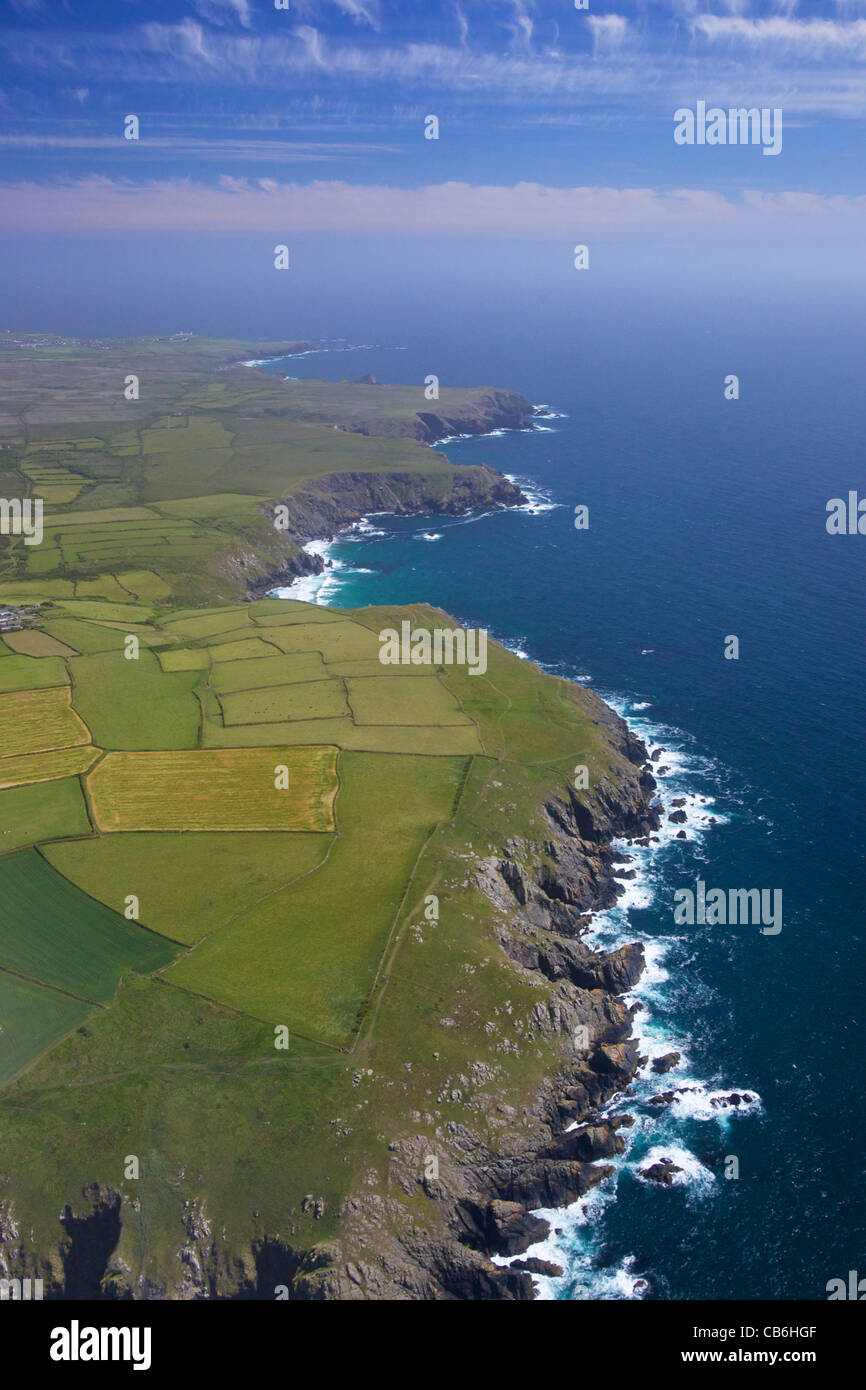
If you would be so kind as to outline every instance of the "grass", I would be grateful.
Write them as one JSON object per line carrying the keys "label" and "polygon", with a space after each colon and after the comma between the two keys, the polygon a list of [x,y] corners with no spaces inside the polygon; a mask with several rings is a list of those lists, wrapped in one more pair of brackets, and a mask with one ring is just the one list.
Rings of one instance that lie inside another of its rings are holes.
{"label": "grass", "polygon": [[167,936],[191,945],[262,898],[314,869],[329,851],[330,839],[317,833],[233,833],[204,831],[196,833],[121,833],[83,840],[54,843],[45,849],[45,856],[65,877],[114,910],[122,912],[127,890],[140,898],[140,922]]}
{"label": "grass", "polygon": [[203,743],[205,747],[251,747],[263,742],[287,745],[307,745],[325,742],[347,749],[387,753],[419,754],[441,756],[457,756],[484,752],[474,725],[433,727],[359,726],[349,717],[326,719],[299,720],[290,722],[225,726],[212,717],[206,720],[203,729]]}
{"label": "grass", "polygon": [[146,974],[173,960],[177,947],[90,898],[56,872],[37,851],[29,849],[0,859],[0,898],[3,902],[5,929],[0,939],[0,967],[95,1002],[106,1002],[113,996],[122,975],[130,970]]}
{"label": "grass", "polygon": [[292,624],[268,630],[268,641],[273,643],[286,653],[301,651],[317,650],[321,652],[325,662],[352,659],[378,658],[379,646],[378,636],[364,626],[349,620],[344,620],[325,624],[319,623]]}
{"label": "grass", "polygon": [[295,684],[221,694],[220,700],[225,726],[337,717],[350,714],[343,685],[340,681],[324,679]]}
{"label": "grass", "polygon": [[56,618],[45,621],[45,631],[51,636],[79,654],[87,654],[122,648],[124,644],[123,635],[119,632],[98,624],[81,620],[77,618]]}
{"label": "grass", "polygon": [[218,692],[227,694],[232,692],[329,679],[331,675],[318,652],[305,652],[288,655],[275,655],[236,662],[215,664],[211,682]]}
{"label": "grass", "polygon": [[71,705],[69,686],[47,688],[0,694],[0,758],[23,754],[72,747],[90,742],[90,735]]}
{"label": "grass", "polygon": [[76,584],[76,598],[100,597],[105,599],[122,601],[130,599],[130,595],[112,574],[104,574],[92,579],[77,579]]}
{"label": "grass", "polygon": [[0,792],[0,856],[25,846],[66,837],[90,834],[91,826],[78,777],[28,785]]}
{"label": "grass", "polygon": [[217,632],[228,632],[241,625],[246,619],[246,610],[239,607],[231,607],[231,609],[215,609],[213,613],[203,613],[195,617],[182,617],[182,619],[168,619],[164,631],[177,632],[190,641],[195,641],[200,638],[212,637]]}
{"label": "grass", "polygon": [[127,660],[122,651],[102,652],[74,658],[69,662],[73,681],[75,706],[93,733],[94,741],[105,749],[179,749],[196,747],[200,725],[200,709],[192,690],[200,678],[196,672],[164,673],[153,653],[142,646],[137,660]]}
{"label": "grass", "polygon": [[417,858],[433,825],[451,815],[456,792],[465,771],[465,761],[341,754],[342,787],[339,805],[339,836],[325,865],[301,882],[251,908],[178,961],[165,978],[261,1018],[281,1023],[318,1041],[345,1047],[350,1041]]}
{"label": "grass", "polygon": [[8,1083],[16,1074],[83,1021],[93,1010],[90,1004],[64,993],[38,985],[0,970],[0,1087]]}
{"label": "grass", "polygon": [[79,618],[118,622],[145,623],[153,618],[153,610],[147,606],[139,605],[72,599],[62,599],[57,602],[59,607]]}
{"label": "grass", "polygon": [[32,656],[19,655],[6,658],[0,665],[0,692],[25,691],[40,688],[64,685],[68,683],[69,678],[65,662],[58,657],[44,657],[37,659]]}
{"label": "grass", "polygon": [[[336,750],[332,748],[258,748],[246,750],[199,750],[189,753],[109,753],[86,779],[96,823],[104,831],[145,830],[205,830],[324,831],[333,829],[336,789]],[[277,767],[289,767],[289,786],[282,790],[275,785]]]}
{"label": "grass", "polygon": [[357,723],[379,725],[465,725],[471,722],[463,712],[453,694],[433,675],[424,680],[412,679],[404,680],[394,675],[381,675],[359,679],[347,679],[346,684],[351,709]]}
{"label": "grass", "polygon": [[176,650],[170,648],[160,650],[156,654],[163,670],[167,672],[208,670],[210,664],[210,658],[206,649],[183,648]]}
{"label": "grass", "polygon": [[265,657],[277,654],[272,645],[258,637],[253,637],[247,640],[227,642],[215,645],[210,648],[211,659],[215,662],[232,662],[248,660],[254,658]]}
{"label": "grass", "polygon": [[119,585],[126,591],[133,594],[141,603],[162,603],[171,596],[171,588],[160,575],[150,570],[120,571],[117,577]]}

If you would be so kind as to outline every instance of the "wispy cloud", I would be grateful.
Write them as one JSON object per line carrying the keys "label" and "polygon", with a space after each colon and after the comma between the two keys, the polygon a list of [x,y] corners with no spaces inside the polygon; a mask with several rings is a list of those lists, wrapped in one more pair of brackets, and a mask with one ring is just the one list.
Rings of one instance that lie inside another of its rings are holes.
{"label": "wispy cloud", "polygon": [[625,17],[614,14],[600,16],[589,15],[587,21],[594,39],[594,46],[596,53],[611,52],[621,47],[629,35],[629,22]]}
{"label": "wispy cloud", "polygon": [[559,188],[529,182],[506,186],[452,182],[411,189],[321,181],[304,184],[222,176],[214,185],[178,179],[139,184],[100,177],[46,184],[22,182],[0,186],[0,232],[26,234],[63,229],[64,233],[153,232],[259,233],[276,241],[309,232],[328,231],[433,237],[440,236],[563,240],[563,251],[594,236],[692,238],[697,230],[705,235],[778,238],[816,233],[862,237],[866,226],[866,196],[824,196],[807,192],[761,193],[747,190],[734,198],[703,189],[614,188],[602,186]]}
{"label": "wispy cloud", "polygon": [[202,18],[211,23],[221,26],[234,21],[246,28],[251,28],[252,18],[249,0],[192,0],[193,8]]}
{"label": "wispy cloud", "polygon": [[757,19],[744,17],[701,14],[691,22],[694,32],[713,43],[727,42],[757,50],[817,58],[831,55],[854,59],[866,57],[866,20],[842,21],[827,19],[798,20],[785,15]]}

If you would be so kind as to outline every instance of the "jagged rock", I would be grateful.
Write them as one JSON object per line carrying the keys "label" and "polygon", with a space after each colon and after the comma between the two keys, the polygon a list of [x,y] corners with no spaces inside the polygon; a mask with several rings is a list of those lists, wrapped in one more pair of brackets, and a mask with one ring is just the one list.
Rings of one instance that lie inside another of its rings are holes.
{"label": "jagged rock", "polygon": [[545,1239],[550,1231],[549,1222],[528,1213],[518,1202],[495,1200],[488,1204],[485,1214],[485,1231],[492,1254],[513,1255],[525,1250],[531,1245]]}
{"label": "jagged rock", "polygon": [[681,1059],[681,1053],[674,1051],[655,1058],[652,1062],[652,1071],[659,1074],[666,1073],[676,1066]]}
{"label": "jagged rock", "polygon": [[561,1159],[575,1159],[588,1162],[601,1158],[610,1158],[623,1152],[625,1147],[624,1141],[616,1132],[614,1125],[608,1121],[595,1125],[584,1125],[568,1132],[548,1151],[550,1157]]}
{"label": "jagged rock", "polygon": [[669,1186],[673,1184],[674,1176],[684,1170],[669,1158],[665,1157],[641,1171],[641,1176],[662,1185]]}
{"label": "jagged rock", "polygon": [[567,1206],[572,1203],[615,1171],[610,1165],[598,1165],[567,1160],[539,1159],[529,1164],[510,1178],[506,1184],[504,1194],[510,1201],[520,1203],[531,1209]]}
{"label": "jagged rock", "polygon": [[556,1264],[537,1257],[530,1257],[512,1262],[510,1268],[552,1278],[559,1278],[563,1276],[564,1272],[563,1268]]}

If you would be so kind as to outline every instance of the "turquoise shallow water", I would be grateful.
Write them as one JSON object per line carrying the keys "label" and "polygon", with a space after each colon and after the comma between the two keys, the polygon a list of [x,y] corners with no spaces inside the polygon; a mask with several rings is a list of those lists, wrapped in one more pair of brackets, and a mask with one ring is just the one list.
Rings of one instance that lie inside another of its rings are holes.
{"label": "turquoise shallow water", "polygon": [[[818,329],[820,306],[730,307],[719,298],[675,311],[641,300],[613,315],[545,306],[519,336],[468,321],[458,338],[433,324],[392,334],[401,347],[300,358],[271,368],[286,374],[422,382],[435,362],[446,380],[508,384],[563,415],[543,422],[549,431],[461,441],[445,447],[456,462],[486,461],[526,482],[535,507],[469,519],[379,518],[331,548],[336,565],[318,599],[342,605],[427,599],[568,677],[588,681],[626,712],[651,744],[665,746],[664,797],[688,796],[688,837],[643,856],[626,900],[597,926],[601,940],[644,938],[651,965],[637,995],[644,1005],[639,1029],[651,1054],[677,1047],[685,1060],[668,1078],[642,1077],[625,1109],[637,1118],[616,1177],[585,1206],[553,1217],[562,1234],[545,1250],[567,1265],[567,1278],[544,1288],[549,1297],[824,1298],[827,1280],[866,1266],[862,1075],[864,846],[861,724],[866,658],[863,573],[866,537],[829,537],[824,526],[826,501],[863,483],[862,315],[840,313],[832,333]],[[784,919],[779,936],[762,935],[756,926],[674,926],[672,893],[701,877],[709,886],[781,889]],[[674,1188],[660,1189],[641,1180],[639,1169],[665,1153],[684,1170]],[[724,401],[722,378],[733,369],[741,376],[741,400]],[[712,1104],[734,1088],[758,1099],[740,1109]],[[648,1097],[672,1086],[681,1090],[674,1107],[651,1107]],[[579,502],[590,507],[590,530],[575,532],[572,511]],[[740,637],[740,660],[722,657],[727,635]],[[722,1176],[729,1156],[739,1160],[739,1179]]]}

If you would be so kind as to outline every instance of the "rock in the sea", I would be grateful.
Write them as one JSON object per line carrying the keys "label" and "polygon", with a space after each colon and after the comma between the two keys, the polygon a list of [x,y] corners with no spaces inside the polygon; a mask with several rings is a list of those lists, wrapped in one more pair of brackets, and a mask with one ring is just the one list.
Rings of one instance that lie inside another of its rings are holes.
{"label": "rock in the sea", "polygon": [[520,1271],[552,1278],[558,1278],[563,1276],[564,1272],[563,1268],[551,1262],[535,1257],[530,1257],[526,1259],[513,1261],[511,1267]]}
{"label": "rock in the sea", "polygon": [[687,819],[686,813],[682,810],[674,810],[668,817],[669,823],[680,824],[686,823]]}
{"label": "rock in the sea", "polygon": [[640,1171],[642,1177],[666,1186],[672,1186],[675,1174],[685,1171],[668,1157],[664,1157],[659,1161]]}
{"label": "rock in the sea", "polygon": [[652,1063],[652,1068],[653,1072],[661,1074],[668,1072],[681,1060],[681,1053],[673,1051],[654,1059]]}

